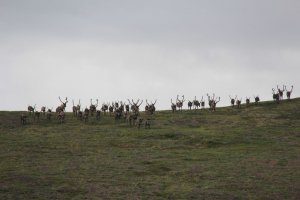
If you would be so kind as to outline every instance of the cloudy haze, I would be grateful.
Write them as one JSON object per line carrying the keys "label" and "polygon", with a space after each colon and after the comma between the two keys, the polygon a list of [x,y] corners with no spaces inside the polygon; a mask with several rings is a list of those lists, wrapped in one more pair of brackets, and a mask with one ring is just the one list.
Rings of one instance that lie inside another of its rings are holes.
{"label": "cloudy haze", "polygon": [[[242,97],[259,95],[263,101],[271,99],[272,89],[278,84],[295,85],[293,97],[300,96],[299,81],[300,67],[300,0],[250,0],[246,1],[236,0],[155,0],[151,1],[131,0],[106,1],[94,0],[77,1],[73,0],[0,0],[0,89],[1,95],[0,110],[26,110],[28,105],[36,104],[39,110],[41,106],[56,107],[59,103],[58,96],[67,97],[76,102],[81,99],[83,106],[89,105],[89,100],[98,98],[101,103],[117,100],[136,99],[158,100],[157,105],[159,109],[170,109],[170,98],[175,99],[177,94],[184,95],[188,99],[214,93],[221,98],[221,105],[229,105],[229,95]],[[70,111],[72,102],[67,106]]]}

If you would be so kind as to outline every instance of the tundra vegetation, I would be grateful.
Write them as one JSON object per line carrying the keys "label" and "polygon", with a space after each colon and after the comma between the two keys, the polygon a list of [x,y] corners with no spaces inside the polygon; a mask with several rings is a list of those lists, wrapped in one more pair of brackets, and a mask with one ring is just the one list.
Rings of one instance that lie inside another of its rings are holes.
{"label": "tundra vegetation", "polygon": [[[25,110],[20,120],[20,112],[0,112],[0,199],[300,199],[300,98],[287,100],[283,100],[278,104],[272,101],[249,104],[238,109],[233,109],[229,107],[221,107],[212,112],[208,108],[191,111],[185,109],[179,112],[165,111],[155,111],[153,115],[138,110],[139,101],[128,101],[133,108],[128,116],[132,116],[136,113],[138,122],[135,126],[129,127],[125,120],[115,120],[113,116],[101,115],[100,120],[90,116],[85,123],[81,122],[71,113],[60,110],[63,115],[58,124],[56,120],[50,120],[41,116],[38,122],[32,115]],[[213,96],[208,98],[212,105],[220,99]],[[146,129],[141,126],[140,121],[144,121]],[[53,113],[49,108],[47,115]],[[21,125],[25,119],[27,125]]]}

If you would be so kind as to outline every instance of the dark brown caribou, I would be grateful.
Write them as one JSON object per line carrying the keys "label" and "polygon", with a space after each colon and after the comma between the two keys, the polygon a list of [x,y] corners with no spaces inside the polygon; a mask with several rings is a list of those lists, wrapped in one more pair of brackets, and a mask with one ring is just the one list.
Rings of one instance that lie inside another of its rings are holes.
{"label": "dark brown caribou", "polygon": [[237,99],[237,95],[235,98],[233,98],[229,95],[231,106],[234,107],[234,105]]}
{"label": "dark brown caribou", "polygon": [[43,106],[41,107],[41,111],[43,114],[43,116],[45,116],[46,108],[47,107]]}
{"label": "dark brown caribou", "polygon": [[134,113],[138,113],[139,112],[139,108],[143,102],[143,99],[140,104],[139,101],[140,103],[140,99],[138,99],[135,103],[132,98],[131,103],[129,99],[127,99],[131,107],[131,111]]}
{"label": "dark brown caribou", "polygon": [[202,95],[202,98],[200,102],[202,110],[203,109],[205,108],[205,101]]}
{"label": "dark brown caribou", "polygon": [[193,102],[189,100],[188,101],[188,109],[191,110],[193,105]]}
{"label": "dark brown caribou", "polygon": [[287,90],[286,86],[284,86],[284,88],[286,92],[287,99],[290,100],[291,95],[293,90],[293,84],[291,87],[291,90]]}
{"label": "dark brown caribou", "polygon": [[150,114],[150,115],[154,114],[155,110],[156,110],[155,105],[157,101],[156,99],[154,103],[153,104],[152,100],[150,105],[146,99],[146,104],[145,109],[146,113]]}
{"label": "dark brown caribou", "polygon": [[30,115],[32,115],[30,114],[35,112],[36,103],[33,107],[29,105],[28,107],[28,111]]}
{"label": "dark brown caribou", "polygon": [[201,104],[200,103],[197,99],[195,95],[195,100],[194,98],[193,103],[194,109],[198,109],[199,108]]}
{"label": "dark brown caribou", "polygon": [[242,97],[241,99],[237,99],[236,102],[237,108],[240,109],[241,107]]}
{"label": "dark brown caribou", "polygon": [[278,104],[280,100],[280,96],[279,92],[275,92],[275,90],[276,89],[272,88],[273,100],[277,102]]}
{"label": "dark brown caribou", "polygon": [[246,99],[246,106],[248,107],[250,105],[250,97],[248,98],[247,96]]}
{"label": "dark brown caribou", "polygon": [[258,104],[260,100],[259,95],[255,95],[257,96],[253,95],[255,102],[256,106]]}

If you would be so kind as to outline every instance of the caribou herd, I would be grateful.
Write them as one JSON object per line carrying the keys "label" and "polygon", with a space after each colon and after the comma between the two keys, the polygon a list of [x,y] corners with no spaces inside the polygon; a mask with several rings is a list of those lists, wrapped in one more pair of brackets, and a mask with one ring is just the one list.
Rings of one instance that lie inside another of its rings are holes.
{"label": "caribou herd", "polygon": [[[82,109],[80,98],[76,106],[73,99],[72,101],[73,105],[72,109],[73,113],[73,117],[86,123],[88,122],[90,118],[100,121],[101,115],[108,115],[116,120],[125,120],[130,127],[135,126],[139,129],[143,124],[145,128],[150,128],[152,120],[156,110],[155,106],[158,100],[151,101],[145,100],[146,104],[145,107],[144,118],[140,114],[140,107],[144,101],[139,99],[135,101],[133,99],[125,101],[106,102],[99,106],[99,100],[90,99],[90,105]],[[56,107],[55,113],[52,112],[53,108],[47,108],[43,105],[39,112],[36,108],[36,104],[33,106],[29,105],[27,109],[27,113],[22,112],[20,116],[22,126],[26,124],[29,117],[33,119],[35,123],[40,121],[41,114],[48,121],[52,121],[52,118],[55,118],[57,122],[61,124],[65,122],[65,110],[69,101],[67,97],[63,100],[59,96],[58,98],[61,104]],[[273,100],[278,103],[283,100],[284,92],[286,92],[287,99],[290,100],[293,90],[293,86],[291,86],[289,91],[285,85],[281,88],[277,84],[277,90],[272,87]],[[192,100],[188,100],[187,106],[189,110],[205,109],[205,98],[202,96],[201,100],[197,100],[197,96]],[[184,104],[186,100],[184,96],[177,95],[175,103],[171,98],[171,109],[174,114],[176,111],[182,112]],[[209,106],[208,111],[215,112],[218,103],[222,99],[214,94],[211,95],[207,94],[208,106]],[[241,108],[242,104],[242,97],[238,98],[238,96],[233,97],[229,94],[230,103],[231,107]],[[253,95],[254,103],[256,106],[260,100],[259,95]],[[247,108],[250,104],[250,97],[245,97],[245,105]]]}

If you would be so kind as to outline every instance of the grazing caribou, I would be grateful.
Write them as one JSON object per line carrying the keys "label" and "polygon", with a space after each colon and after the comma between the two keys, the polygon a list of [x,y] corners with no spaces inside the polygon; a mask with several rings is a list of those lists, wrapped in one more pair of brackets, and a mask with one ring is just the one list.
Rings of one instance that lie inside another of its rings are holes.
{"label": "grazing caribou", "polygon": [[36,105],[36,103],[33,107],[29,105],[28,107],[28,111],[30,115],[32,115],[30,114],[35,112]]}
{"label": "grazing caribou", "polygon": [[48,121],[51,121],[52,113],[52,109],[48,109],[47,112],[46,117]]}
{"label": "grazing caribou", "polygon": [[43,114],[43,116],[45,116],[46,108],[47,107],[43,106],[41,107],[41,111]]}
{"label": "grazing caribou", "polygon": [[25,125],[27,122],[27,117],[23,112],[20,116],[20,120],[22,125]]}
{"label": "grazing caribou", "polygon": [[178,97],[180,96],[178,95],[177,94],[176,105],[181,112],[182,110],[183,104],[185,100],[184,97],[184,96],[183,94],[182,99],[181,101]]}
{"label": "grazing caribou", "polygon": [[290,91],[286,89],[286,86],[284,86],[284,88],[286,92],[287,99],[290,100],[291,95],[293,90],[293,86],[292,84],[291,89]]}
{"label": "grazing caribou", "polygon": [[59,112],[57,116],[58,123],[62,124],[63,123],[65,122],[65,114],[63,110],[59,111]]}

